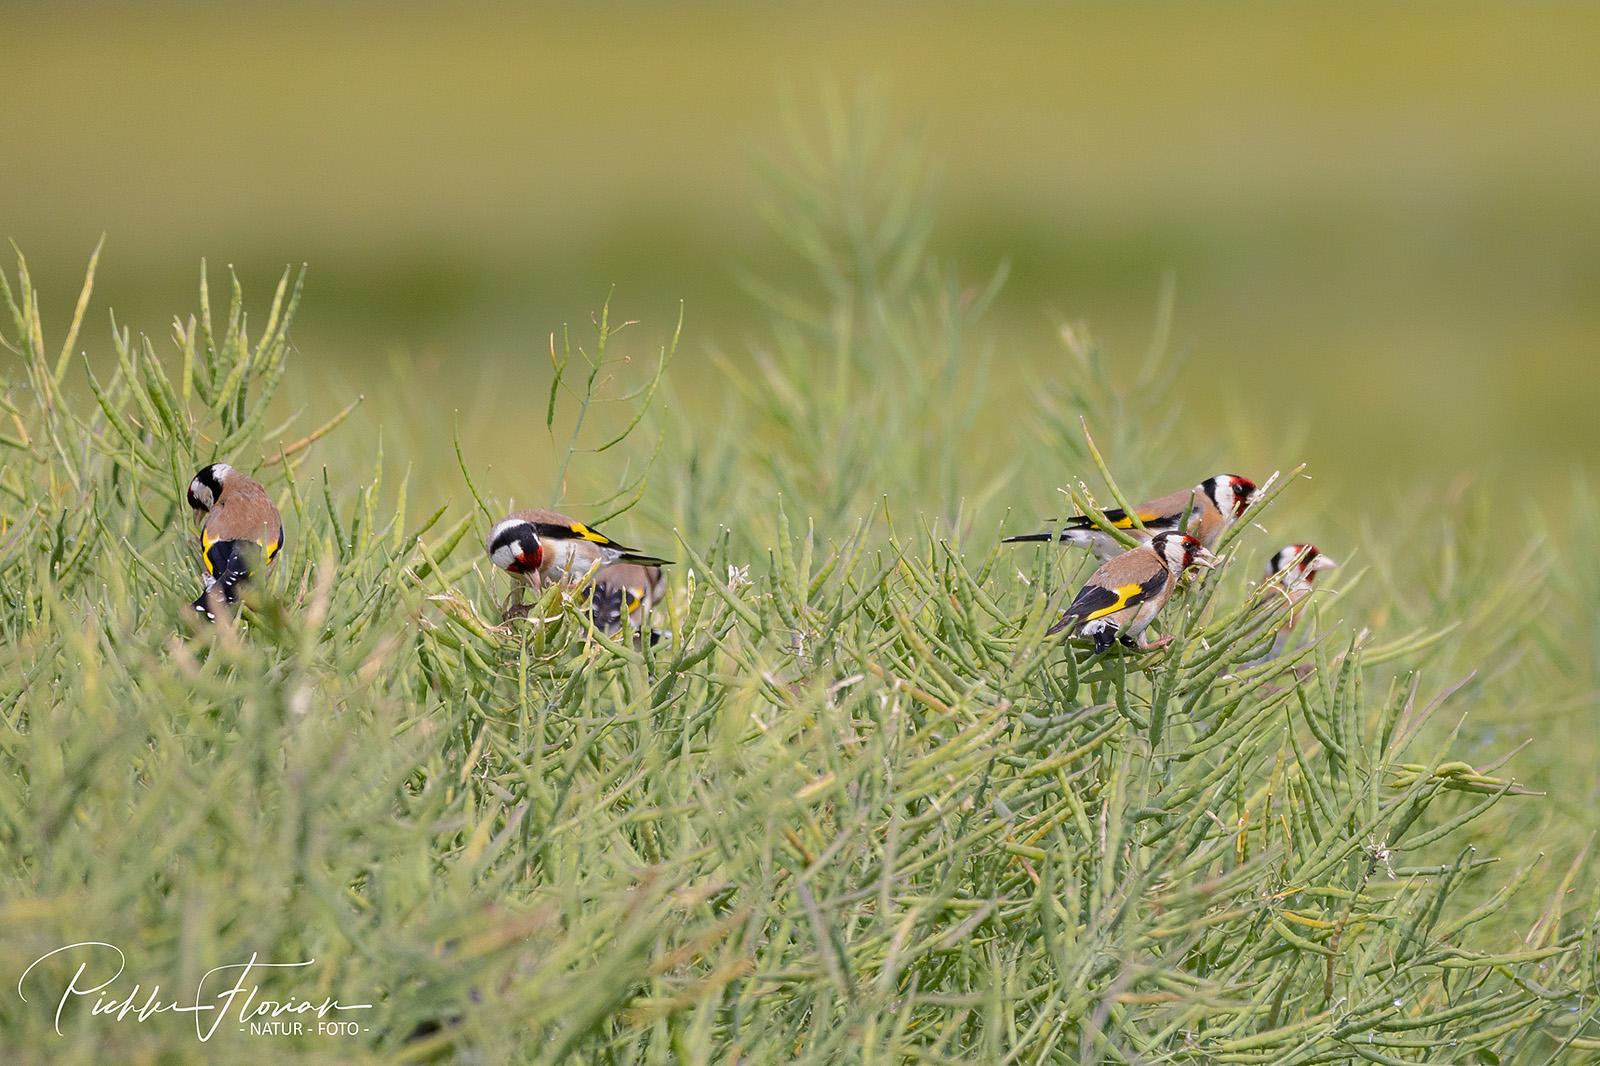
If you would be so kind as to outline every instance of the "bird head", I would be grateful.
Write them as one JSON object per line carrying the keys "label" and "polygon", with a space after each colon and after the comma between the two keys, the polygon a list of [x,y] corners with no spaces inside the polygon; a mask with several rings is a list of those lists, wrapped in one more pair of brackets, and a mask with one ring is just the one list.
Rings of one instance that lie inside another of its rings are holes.
{"label": "bird head", "polygon": [[529,573],[538,571],[543,560],[543,552],[539,535],[534,524],[522,519],[508,518],[493,526],[487,542],[487,550],[494,565],[513,574]]}
{"label": "bird head", "polygon": [[222,463],[209,465],[199,470],[189,485],[187,496],[189,504],[198,516],[209,512],[223,492],[223,482],[233,471],[229,465]]}
{"label": "bird head", "polygon": [[1162,532],[1152,539],[1151,546],[1169,569],[1178,574],[1193,566],[1208,568],[1215,566],[1217,561],[1215,556],[1201,545],[1197,539],[1189,535],[1173,532]]}
{"label": "bird head", "polygon": [[1338,567],[1338,563],[1320,552],[1313,544],[1290,544],[1279,550],[1268,562],[1268,580],[1282,573],[1284,585],[1290,588],[1310,588],[1318,571]]}
{"label": "bird head", "polygon": [[1228,522],[1236,521],[1253,501],[1257,486],[1250,480],[1239,475],[1218,475],[1205,480],[1199,487],[1212,501]]}

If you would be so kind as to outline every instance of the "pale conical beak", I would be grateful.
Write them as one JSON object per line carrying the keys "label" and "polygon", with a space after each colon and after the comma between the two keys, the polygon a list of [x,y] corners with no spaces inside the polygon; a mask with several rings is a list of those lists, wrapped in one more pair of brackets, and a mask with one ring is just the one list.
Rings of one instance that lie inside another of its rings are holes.
{"label": "pale conical beak", "polygon": [[1194,554],[1194,565],[1206,568],[1211,568],[1218,564],[1217,557],[1207,549],[1201,548]]}
{"label": "pale conical beak", "polygon": [[1324,555],[1319,554],[1316,559],[1311,561],[1310,566],[1311,570],[1319,570],[1337,568],[1340,564],[1328,557]]}

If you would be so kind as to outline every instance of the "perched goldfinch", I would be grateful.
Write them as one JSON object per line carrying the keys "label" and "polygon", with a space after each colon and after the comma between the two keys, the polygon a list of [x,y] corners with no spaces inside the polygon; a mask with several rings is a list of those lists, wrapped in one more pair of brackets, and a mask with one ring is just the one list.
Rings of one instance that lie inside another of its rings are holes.
{"label": "perched goldfinch", "polygon": [[[1168,494],[1133,508],[1145,528],[1141,533],[1122,509],[1106,510],[1104,515],[1112,525],[1145,539],[1164,531],[1175,531],[1186,509],[1191,513],[1187,532],[1208,550],[1215,546],[1220,536],[1246,510],[1255,495],[1256,487],[1252,481],[1237,475],[1218,475],[1205,480],[1195,487]],[[1004,543],[1047,542],[1067,543],[1087,548],[1102,560],[1114,559],[1127,549],[1112,536],[1096,526],[1089,516],[1076,516],[1065,521],[1058,530],[1004,538]]]}
{"label": "perched goldfinch", "polygon": [[1264,610],[1278,603],[1287,603],[1289,609],[1262,654],[1238,664],[1241,670],[1270,661],[1283,653],[1289,642],[1291,632],[1297,623],[1301,604],[1312,593],[1316,574],[1321,570],[1334,568],[1339,565],[1310,544],[1290,544],[1281,549],[1268,560],[1265,579],[1256,592],[1256,601]]}
{"label": "perched goldfinch", "polygon": [[201,469],[191,482],[186,496],[201,528],[201,544],[205,568],[203,593],[191,606],[212,621],[219,604],[237,604],[239,597],[238,587],[271,570],[285,539],[280,512],[260,484],[226,464],[216,463]]}
{"label": "perched goldfinch", "polygon": [[1258,594],[1264,597],[1284,597],[1290,606],[1290,614],[1286,629],[1294,627],[1298,605],[1312,593],[1316,574],[1321,570],[1336,568],[1339,564],[1319,551],[1313,544],[1290,544],[1279,550],[1268,562],[1266,576]]}
{"label": "perched goldfinch", "polygon": [[634,630],[641,633],[647,630],[653,606],[665,595],[666,581],[660,566],[621,562],[605,567],[596,574],[590,593],[590,605],[593,622],[596,628],[609,634],[622,630],[624,615],[631,617]]}
{"label": "perched goldfinch", "polygon": [[1191,566],[1211,567],[1216,560],[1195,537],[1170,531],[1156,534],[1151,540],[1104,563],[1093,573],[1049,634],[1075,627],[1078,633],[1093,638],[1095,654],[1104,653],[1118,638],[1129,647],[1144,649],[1164,647],[1172,638],[1168,636],[1152,644],[1143,643],[1142,634],[1169,599],[1182,573]]}
{"label": "perched goldfinch", "polygon": [[601,568],[617,563],[632,563],[644,567],[667,565],[671,561],[641,554],[616,542],[566,515],[547,510],[534,509],[515,512],[495,525],[488,536],[487,551],[497,567],[524,578],[532,587],[541,588],[546,581],[577,582],[591,576]]}

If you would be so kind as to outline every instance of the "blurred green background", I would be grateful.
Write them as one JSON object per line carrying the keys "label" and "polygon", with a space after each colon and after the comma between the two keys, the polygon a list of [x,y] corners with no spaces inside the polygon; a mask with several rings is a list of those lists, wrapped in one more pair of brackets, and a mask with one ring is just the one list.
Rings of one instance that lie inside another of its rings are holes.
{"label": "blurred green background", "polygon": [[1503,502],[1564,491],[1573,468],[1594,468],[1600,434],[1592,413],[1600,380],[1600,6],[1573,4],[1140,4],[828,5],[620,3],[517,5],[7,5],[0,14],[0,233],[19,243],[43,289],[45,322],[64,327],[95,239],[109,235],[83,346],[105,353],[104,311],[160,339],[194,307],[198,260],[237,266],[252,305],[266,300],[285,263],[309,263],[307,298],[295,330],[300,367],[341,383],[306,395],[319,411],[339,407],[348,388],[382,397],[400,381],[440,411],[462,407],[478,425],[542,416],[551,330],[585,321],[615,284],[613,314],[642,321],[624,337],[642,355],[666,340],[684,300],[686,334],[672,378],[682,404],[718,377],[708,352],[743,361],[762,336],[766,313],[735,284],[740,269],[785,282],[801,270],[762,222],[759,159],[784,155],[783,90],[814,109],[818,79],[881,82],[902,133],[917,135],[941,177],[936,249],[974,283],[1008,259],[1011,275],[990,320],[999,372],[1060,357],[1059,323],[1084,319],[1114,355],[1143,359],[1164,272],[1177,279],[1176,345],[1188,353],[1184,433],[1199,454],[1256,477],[1307,459],[1331,507],[1481,477]]}

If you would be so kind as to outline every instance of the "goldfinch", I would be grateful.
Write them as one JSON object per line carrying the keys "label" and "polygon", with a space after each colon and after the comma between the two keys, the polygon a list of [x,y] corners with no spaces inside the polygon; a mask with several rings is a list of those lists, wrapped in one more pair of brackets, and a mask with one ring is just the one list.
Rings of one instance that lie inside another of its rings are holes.
{"label": "goldfinch", "polygon": [[[1135,507],[1134,511],[1145,526],[1142,534],[1121,508],[1104,511],[1107,520],[1116,528],[1128,530],[1142,540],[1161,532],[1176,530],[1186,509],[1191,512],[1187,532],[1208,550],[1215,546],[1220,536],[1248,507],[1256,491],[1255,483],[1239,475],[1218,475],[1205,480],[1193,488],[1172,493]],[[1004,543],[1049,542],[1067,543],[1087,548],[1103,561],[1115,558],[1127,549],[1113,536],[1096,526],[1089,516],[1076,516],[1065,521],[1058,530],[1004,538]]]}
{"label": "goldfinch", "polygon": [[223,462],[201,468],[190,483],[187,498],[201,529],[201,544],[204,566],[202,595],[193,603],[193,609],[214,621],[218,604],[237,604],[240,586],[271,570],[285,539],[280,512],[260,484]]}
{"label": "goldfinch", "polygon": [[1141,636],[1170,598],[1179,579],[1189,566],[1213,567],[1216,558],[1193,536],[1169,531],[1158,533],[1147,543],[1127,551],[1100,566],[1079,591],[1071,605],[1047,634],[1054,634],[1070,628],[1094,640],[1094,654],[1103,653],[1118,639],[1131,648],[1146,649],[1162,647],[1172,639],[1170,635],[1152,644],[1144,643]]}
{"label": "goldfinch", "polygon": [[1279,550],[1268,562],[1265,580],[1258,594],[1267,597],[1279,596],[1286,599],[1290,607],[1290,617],[1286,628],[1292,628],[1295,622],[1296,607],[1312,593],[1316,576],[1319,571],[1338,567],[1338,563],[1322,553],[1312,544],[1290,544]]}
{"label": "goldfinch", "polygon": [[1241,670],[1270,661],[1282,654],[1288,644],[1291,631],[1297,623],[1301,604],[1312,593],[1316,574],[1321,570],[1334,568],[1339,565],[1310,544],[1290,544],[1281,549],[1269,559],[1264,580],[1257,590],[1256,601],[1264,610],[1277,603],[1287,603],[1289,609],[1262,654],[1240,663]]}
{"label": "goldfinch", "polygon": [[657,567],[669,564],[669,560],[641,554],[634,549],[623,546],[568,516],[549,510],[518,510],[491,528],[487,543],[487,550],[494,565],[515,575],[521,575],[532,586],[540,589],[545,581],[576,582],[591,576],[601,568],[618,563],[632,563],[644,567]]}
{"label": "goldfinch", "polygon": [[590,593],[590,606],[593,622],[596,628],[609,634],[622,630],[624,615],[631,617],[634,631],[642,633],[648,628],[653,605],[665,595],[666,583],[662,569],[655,565],[648,566],[630,562],[619,562],[606,567],[596,574]]}

